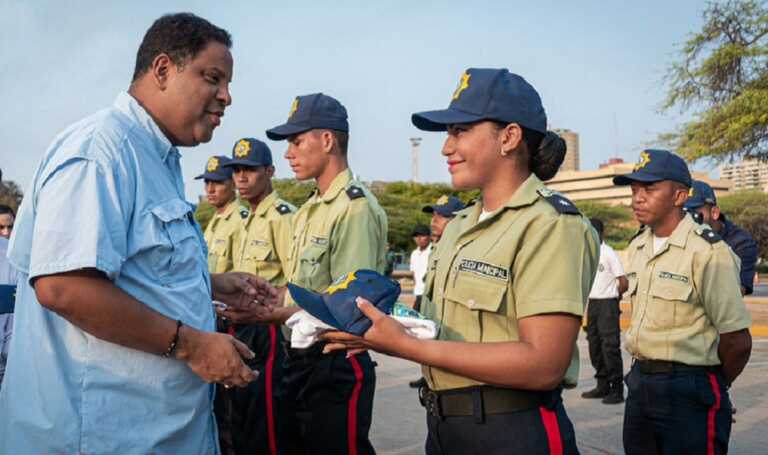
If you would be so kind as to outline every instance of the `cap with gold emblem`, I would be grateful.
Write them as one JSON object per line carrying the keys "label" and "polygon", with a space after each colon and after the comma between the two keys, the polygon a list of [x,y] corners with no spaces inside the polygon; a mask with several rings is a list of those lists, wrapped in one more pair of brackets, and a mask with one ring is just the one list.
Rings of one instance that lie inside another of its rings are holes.
{"label": "cap with gold emblem", "polygon": [[225,166],[229,163],[229,159],[225,156],[213,156],[208,159],[206,165],[205,172],[195,177],[195,179],[202,179],[219,182],[228,180],[232,178],[232,169]]}
{"label": "cap with gold emblem", "polygon": [[621,186],[629,185],[633,182],[638,182],[649,183],[667,180],[678,182],[690,187],[692,183],[691,175],[687,165],[683,159],[677,155],[666,150],[648,149],[641,152],[639,160],[635,165],[632,173],[627,174],[614,177],[612,182],[616,185]]}
{"label": "cap with gold emblem", "polygon": [[463,210],[465,206],[460,199],[455,196],[442,195],[434,204],[425,206],[421,209],[425,213],[435,213],[448,218],[455,216],[456,212]]}
{"label": "cap with gold emblem", "polygon": [[296,97],[292,103],[286,123],[275,127],[266,131],[267,138],[274,140],[284,140],[290,136],[314,129],[330,129],[345,132],[349,132],[348,118],[346,109],[338,100],[322,93],[316,93]]}
{"label": "cap with gold emblem", "polygon": [[271,150],[264,142],[254,138],[244,138],[237,141],[233,147],[232,157],[226,165],[227,167],[242,166],[256,167],[259,166],[268,166],[273,164]]}

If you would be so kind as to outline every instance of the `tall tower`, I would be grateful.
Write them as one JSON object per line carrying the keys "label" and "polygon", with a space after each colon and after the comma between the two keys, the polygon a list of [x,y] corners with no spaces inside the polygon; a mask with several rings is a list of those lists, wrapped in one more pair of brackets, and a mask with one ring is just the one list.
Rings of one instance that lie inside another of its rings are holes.
{"label": "tall tower", "polygon": [[412,182],[418,182],[419,178],[418,157],[420,144],[423,138],[417,137],[411,137],[410,140],[412,147]]}
{"label": "tall tower", "polygon": [[568,129],[555,129],[554,132],[561,136],[566,142],[567,149],[564,161],[559,171],[578,171],[580,166],[579,151],[579,134]]}

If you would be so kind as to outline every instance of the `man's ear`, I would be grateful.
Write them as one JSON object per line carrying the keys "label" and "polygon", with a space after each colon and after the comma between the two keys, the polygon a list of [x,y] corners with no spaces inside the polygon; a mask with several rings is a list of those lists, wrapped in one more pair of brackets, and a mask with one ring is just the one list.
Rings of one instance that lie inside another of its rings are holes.
{"label": "man's ear", "polygon": [[335,138],[332,132],[328,130],[322,130],[320,133],[320,138],[322,146],[323,152],[327,154],[331,153],[334,149],[335,143]]}
{"label": "man's ear", "polygon": [[505,156],[518,149],[523,140],[523,132],[521,126],[515,123],[510,123],[503,128],[499,132],[501,144],[501,153]]}
{"label": "man's ear", "polygon": [[678,185],[672,182],[674,190],[674,194],[673,199],[675,207],[683,207],[689,196],[689,189]]}
{"label": "man's ear", "polygon": [[158,87],[161,91],[167,88],[169,79],[171,73],[177,70],[176,66],[167,54],[161,53],[154,58],[150,69],[152,80],[156,87]]}
{"label": "man's ear", "polygon": [[267,177],[271,179],[274,176],[275,172],[275,167],[272,165],[268,165],[270,166],[266,166],[265,171]]}

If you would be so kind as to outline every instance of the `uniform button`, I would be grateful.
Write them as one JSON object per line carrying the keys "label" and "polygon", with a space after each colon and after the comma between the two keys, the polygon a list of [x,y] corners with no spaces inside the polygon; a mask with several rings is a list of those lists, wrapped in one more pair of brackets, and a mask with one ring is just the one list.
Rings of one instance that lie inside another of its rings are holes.
{"label": "uniform button", "polygon": [[475,300],[473,299],[469,299],[468,302],[468,306],[470,307],[474,307],[475,305]]}

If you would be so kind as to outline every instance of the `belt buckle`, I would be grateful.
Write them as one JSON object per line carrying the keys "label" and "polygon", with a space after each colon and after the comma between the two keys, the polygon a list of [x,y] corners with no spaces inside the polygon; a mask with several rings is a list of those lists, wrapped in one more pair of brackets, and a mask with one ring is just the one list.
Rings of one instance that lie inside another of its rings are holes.
{"label": "belt buckle", "polygon": [[419,399],[421,403],[425,408],[429,414],[433,416],[438,418],[442,418],[442,414],[439,401],[439,395],[433,391],[426,387],[419,388]]}

